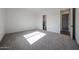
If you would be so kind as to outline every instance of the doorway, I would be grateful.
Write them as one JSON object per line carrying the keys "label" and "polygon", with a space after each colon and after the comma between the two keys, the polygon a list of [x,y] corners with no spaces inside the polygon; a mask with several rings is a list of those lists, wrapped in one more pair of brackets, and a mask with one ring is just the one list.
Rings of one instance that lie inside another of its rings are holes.
{"label": "doorway", "polygon": [[66,35],[70,35],[69,26],[70,26],[69,22],[70,24],[70,10],[68,9],[69,10],[65,10],[61,11],[61,29],[60,33]]}
{"label": "doorway", "polygon": [[[75,33],[75,28],[76,30],[75,26],[76,18],[75,19],[76,15],[76,9],[74,8],[70,8],[65,10],[60,11],[60,32],[61,34],[70,35],[71,39],[76,40]],[[64,26],[67,26],[66,30],[67,28],[67,32],[64,31],[63,33],[63,23],[64,25],[64,22],[67,24],[65,25]],[[63,21],[62,19],[64,18],[69,20],[65,20]]]}
{"label": "doorway", "polygon": [[47,16],[45,15],[43,15],[43,30],[47,30],[46,22],[47,18]]}

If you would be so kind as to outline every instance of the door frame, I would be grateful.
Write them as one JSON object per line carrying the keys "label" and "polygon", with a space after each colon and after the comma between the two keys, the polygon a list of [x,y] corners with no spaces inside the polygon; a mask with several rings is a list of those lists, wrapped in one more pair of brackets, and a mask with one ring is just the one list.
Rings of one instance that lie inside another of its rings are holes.
{"label": "door frame", "polygon": [[73,40],[76,40],[76,30],[75,32],[76,28],[76,8],[73,8]]}
{"label": "door frame", "polygon": [[42,23],[43,27],[42,29],[44,30],[47,30],[47,15],[42,15],[43,21],[43,25]]}
{"label": "door frame", "polygon": [[[70,20],[70,9],[64,9],[66,10],[61,10],[60,13],[60,32],[61,34],[62,26],[62,15],[65,14],[69,14],[69,18],[68,23],[69,24]],[[69,29],[69,25],[68,24],[68,26]],[[69,30],[69,32],[70,32],[70,31]]]}
{"label": "door frame", "polygon": [[[62,28],[61,25],[62,27],[62,16],[61,18],[62,13],[72,9],[72,25],[71,24],[72,28],[72,39],[75,40],[76,40],[76,30],[75,32],[76,28],[76,8],[71,8],[71,9],[61,10],[60,13],[60,32]],[[70,12],[69,13],[70,15]]]}

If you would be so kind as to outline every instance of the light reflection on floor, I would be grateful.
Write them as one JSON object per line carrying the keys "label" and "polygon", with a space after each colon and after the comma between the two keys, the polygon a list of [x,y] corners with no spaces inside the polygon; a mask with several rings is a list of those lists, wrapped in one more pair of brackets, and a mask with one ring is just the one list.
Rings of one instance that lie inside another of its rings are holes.
{"label": "light reflection on floor", "polygon": [[24,36],[26,39],[31,45],[37,41],[41,38],[45,36],[47,34],[37,31],[27,34],[24,35]]}

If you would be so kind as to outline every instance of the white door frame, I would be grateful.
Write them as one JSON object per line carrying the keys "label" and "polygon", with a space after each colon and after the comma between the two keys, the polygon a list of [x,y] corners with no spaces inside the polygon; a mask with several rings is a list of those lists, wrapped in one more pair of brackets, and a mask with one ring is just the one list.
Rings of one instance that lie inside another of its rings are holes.
{"label": "white door frame", "polygon": [[60,13],[60,32],[62,29],[62,14],[69,14],[69,30],[71,39],[73,39],[73,9],[71,8],[67,8],[69,9],[61,10]]}

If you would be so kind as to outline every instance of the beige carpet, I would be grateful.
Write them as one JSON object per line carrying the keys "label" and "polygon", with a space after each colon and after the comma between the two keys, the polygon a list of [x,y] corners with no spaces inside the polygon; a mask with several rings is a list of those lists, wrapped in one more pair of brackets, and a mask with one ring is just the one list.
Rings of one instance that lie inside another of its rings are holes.
{"label": "beige carpet", "polygon": [[[79,47],[74,40],[70,39],[70,37],[69,36],[56,33],[48,32],[49,31],[37,30],[27,30],[29,31],[25,31],[14,33],[6,34],[2,41],[0,43],[0,49],[3,50],[78,50],[79,48]],[[24,36],[24,35],[34,32],[37,31],[47,34],[46,35],[38,40],[32,44],[30,44]]]}

